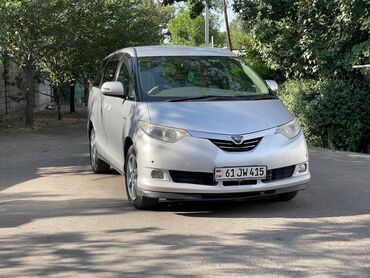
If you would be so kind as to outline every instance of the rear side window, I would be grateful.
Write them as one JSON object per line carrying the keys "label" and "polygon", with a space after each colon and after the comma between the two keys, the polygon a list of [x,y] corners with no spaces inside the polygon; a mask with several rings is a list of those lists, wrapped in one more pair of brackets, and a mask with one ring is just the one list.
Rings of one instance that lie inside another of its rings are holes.
{"label": "rear side window", "polygon": [[122,82],[124,89],[128,96],[130,100],[135,100],[135,89],[132,75],[131,75],[129,70],[126,64],[124,63],[122,63],[120,71],[118,78],[118,81]]}
{"label": "rear side window", "polygon": [[100,87],[101,80],[102,80],[105,68],[106,62],[106,61],[107,60],[103,61],[101,65],[98,73],[94,81],[93,86],[98,87]]}
{"label": "rear side window", "polygon": [[119,61],[117,60],[112,60],[110,61],[109,61],[107,66],[105,72],[103,80],[103,84],[105,82],[115,81],[116,73]]}

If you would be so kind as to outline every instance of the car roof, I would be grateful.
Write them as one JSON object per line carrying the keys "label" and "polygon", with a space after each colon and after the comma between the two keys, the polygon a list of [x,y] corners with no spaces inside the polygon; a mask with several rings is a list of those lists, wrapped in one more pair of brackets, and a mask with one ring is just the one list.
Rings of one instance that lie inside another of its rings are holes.
{"label": "car roof", "polygon": [[126,48],[116,51],[105,58],[108,58],[116,54],[122,53],[126,53],[133,57],[144,57],[167,56],[214,56],[233,57],[238,56],[230,51],[224,49],[218,48],[201,47],[179,46],[143,46],[137,47]]}

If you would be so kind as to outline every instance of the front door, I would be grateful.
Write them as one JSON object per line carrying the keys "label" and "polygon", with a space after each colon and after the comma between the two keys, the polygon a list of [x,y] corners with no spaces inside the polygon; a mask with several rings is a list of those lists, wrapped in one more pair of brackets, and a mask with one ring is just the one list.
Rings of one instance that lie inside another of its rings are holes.
{"label": "front door", "polygon": [[107,135],[109,156],[111,164],[113,164],[117,170],[123,171],[124,163],[124,153],[123,148],[124,140],[130,129],[131,118],[134,114],[134,110],[136,106],[135,97],[135,90],[131,73],[131,69],[128,60],[124,57],[122,57],[118,67],[118,72],[116,80],[122,83],[126,97],[122,98],[118,97],[104,96],[104,101],[106,105],[104,120],[104,124],[106,129]]}
{"label": "front door", "polygon": [[107,151],[107,139],[104,127],[103,118],[103,109],[102,105],[103,97],[101,93],[101,85],[105,75],[106,66],[108,65],[106,60],[102,63],[100,71],[89,93],[89,101],[88,105],[89,105],[90,118],[93,124],[95,132],[95,142],[98,153],[104,157],[106,157]]}

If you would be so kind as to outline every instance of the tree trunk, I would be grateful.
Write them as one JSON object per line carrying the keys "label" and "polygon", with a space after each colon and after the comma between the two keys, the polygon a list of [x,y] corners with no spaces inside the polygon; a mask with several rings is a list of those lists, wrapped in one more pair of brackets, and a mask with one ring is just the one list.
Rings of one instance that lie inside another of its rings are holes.
{"label": "tree trunk", "polygon": [[75,82],[72,82],[70,86],[70,101],[69,99],[70,105],[70,113],[74,113],[75,111]]}
{"label": "tree trunk", "polygon": [[58,121],[62,119],[61,113],[60,100],[60,94],[61,90],[60,86],[57,86],[55,89],[54,97],[56,102],[57,108],[57,113]]}
{"label": "tree trunk", "polygon": [[26,113],[26,126],[31,127],[33,127],[33,111],[35,103],[35,98],[34,77],[34,67],[32,57],[33,56],[29,55],[29,58],[25,67],[26,79],[26,100],[27,104]]}
{"label": "tree trunk", "polygon": [[88,105],[89,93],[89,83],[87,79],[85,79],[84,82],[84,101],[86,107]]}
{"label": "tree trunk", "polygon": [[7,54],[3,54],[3,74],[4,88],[5,106],[5,114],[8,114],[8,102],[9,84],[9,61],[8,56]]}

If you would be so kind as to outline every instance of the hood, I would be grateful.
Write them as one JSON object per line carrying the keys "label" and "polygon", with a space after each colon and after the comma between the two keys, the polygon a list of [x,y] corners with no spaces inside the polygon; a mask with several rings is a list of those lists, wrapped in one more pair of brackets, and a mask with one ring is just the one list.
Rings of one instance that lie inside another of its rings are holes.
{"label": "hood", "polygon": [[151,123],[161,125],[189,130],[223,134],[244,134],[251,133],[275,127],[293,120],[293,116],[287,110],[279,100],[259,100],[255,101],[232,101],[192,102],[149,102],[148,107]]}

